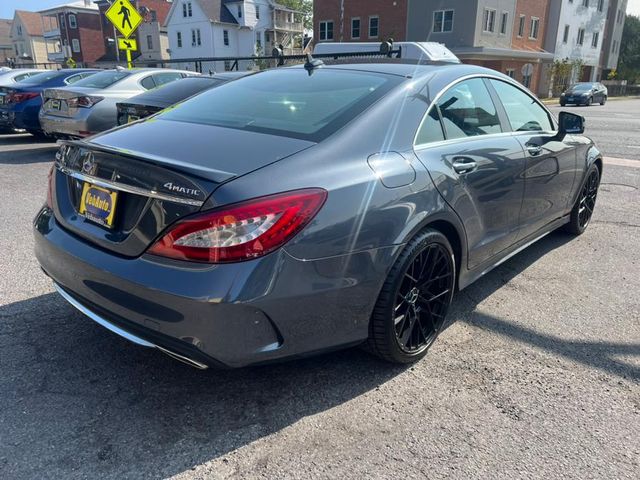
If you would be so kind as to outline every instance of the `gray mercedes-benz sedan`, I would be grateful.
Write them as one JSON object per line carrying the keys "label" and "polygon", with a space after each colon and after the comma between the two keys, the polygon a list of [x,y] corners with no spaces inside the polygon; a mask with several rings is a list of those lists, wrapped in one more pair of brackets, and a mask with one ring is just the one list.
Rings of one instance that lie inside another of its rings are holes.
{"label": "gray mercedes-benz sedan", "polygon": [[261,72],[205,92],[146,119],[83,140],[64,142],[50,174],[48,199],[34,221],[37,259],[62,296],[91,319],[138,344],[156,348],[194,366],[244,366],[362,344],[387,361],[406,363],[420,359],[446,325],[446,316],[453,294],[536,240],[560,226],[577,235],[587,228],[594,208],[602,169],[602,156],[591,140],[583,136],[583,117],[563,112],[558,120],[524,87],[496,71],[468,65],[355,64],[323,67],[316,64]]}

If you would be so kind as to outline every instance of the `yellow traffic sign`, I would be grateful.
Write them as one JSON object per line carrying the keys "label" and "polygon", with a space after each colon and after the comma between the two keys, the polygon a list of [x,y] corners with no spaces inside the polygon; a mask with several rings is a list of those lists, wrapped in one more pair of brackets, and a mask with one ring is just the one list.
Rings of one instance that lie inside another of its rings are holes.
{"label": "yellow traffic sign", "polygon": [[136,51],[138,50],[137,41],[135,38],[128,39],[119,37],[118,40],[118,50]]}
{"label": "yellow traffic sign", "polygon": [[129,0],[114,0],[112,4],[104,14],[107,18],[124,37],[128,38],[137,28],[144,19],[131,3]]}

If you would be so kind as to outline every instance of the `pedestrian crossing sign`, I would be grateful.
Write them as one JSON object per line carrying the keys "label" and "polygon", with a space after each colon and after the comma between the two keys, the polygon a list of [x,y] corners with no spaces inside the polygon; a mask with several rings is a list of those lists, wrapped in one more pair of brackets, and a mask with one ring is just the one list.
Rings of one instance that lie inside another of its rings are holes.
{"label": "pedestrian crossing sign", "polygon": [[143,18],[131,3],[130,0],[113,0],[112,4],[105,13],[106,17],[123,36],[127,39],[135,31],[143,20]]}

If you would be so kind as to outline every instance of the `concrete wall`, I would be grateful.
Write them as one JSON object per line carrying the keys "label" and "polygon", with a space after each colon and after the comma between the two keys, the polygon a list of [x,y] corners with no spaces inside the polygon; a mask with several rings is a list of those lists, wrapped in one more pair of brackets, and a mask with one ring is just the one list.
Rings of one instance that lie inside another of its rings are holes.
{"label": "concrete wall", "polygon": [[619,61],[620,46],[624,27],[627,6],[628,0],[610,0],[607,16],[605,35],[603,40],[601,66],[607,70],[616,69]]}

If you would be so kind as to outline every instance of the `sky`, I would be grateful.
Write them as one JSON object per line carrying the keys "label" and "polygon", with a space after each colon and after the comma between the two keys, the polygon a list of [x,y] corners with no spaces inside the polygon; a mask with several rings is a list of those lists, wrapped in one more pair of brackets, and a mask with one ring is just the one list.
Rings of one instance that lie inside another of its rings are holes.
{"label": "sky", "polygon": [[[0,18],[13,18],[14,9],[33,11],[43,10],[50,7],[66,3],[69,3],[64,0],[0,0]],[[629,0],[627,12],[636,15],[640,16],[640,0]]]}

